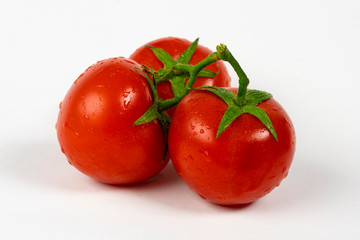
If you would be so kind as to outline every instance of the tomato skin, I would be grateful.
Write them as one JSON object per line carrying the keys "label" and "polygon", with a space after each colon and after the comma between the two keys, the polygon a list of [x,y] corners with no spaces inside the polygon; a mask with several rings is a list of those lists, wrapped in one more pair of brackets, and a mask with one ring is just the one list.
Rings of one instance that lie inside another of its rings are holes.
{"label": "tomato skin", "polygon": [[[243,114],[239,117],[216,139],[216,133],[220,122],[227,108],[226,103],[214,94],[206,91],[191,91],[178,105],[171,122],[169,132],[169,151],[174,166],[178,173],[188,186],[202,197],[213,203],[224,205],[233,205],[250,203],[266,195],[278,185],[287,176],[295,151],[295,133],[291,120],[283,108],[272,98],[268,99],[257,105],[268,114],[278,135],[278,143],[260,120],[249,114]],[[237,92],[234,88],[230,91]]]}
{"label": "tomato skin", "polygon": [[146,79],[133,67],[141,67],[136,62],[123,58],[113,58],[101,61],[90,67],[75,81],[60,105],[60,111],[57,122],[57,134],[60,145],[70,164],[88,176],[102,182],[112,184],[127,184],[142,181],[158,173],[167,163],[169,159],[163,160],[165,148],[165,136],[159,121],[153,121],[143,125],[133,126],[134,122],[152,105],[152,94]]}
{"label": "tomato skin", "polygon": [[[171,55],[175,60],[190,46],[191,42],[185,39],[178,38],[172,37],[167,37],[152,41],[138,48],[135,52],[131,54],[129,58],[139,63],[139,64],[143,64],[149,67],[153,67],[155,70],[159,70],[164,67],[162,63],[149,48],[145,46],[150,46],[157,47],[163,49]],[[231,83],[231,79],[228,73],[225,64],[221,61],[209,65],[205,68],[214,72],[219,72],[218,75],[213,78],[201,77],[197,78],[195,82],[193,87],[208,86],[229,87]],[[190,65],[194,65],[198,63],[212,53],[212,51],[204,46],[198,45],[189,63]],[[160,82],[157,86],[158,94],[160,98],[165,100],[173,98],[174,96],[170,82]],[[172,108],[167,111],[168,115],[172,115],[176,108]]]}

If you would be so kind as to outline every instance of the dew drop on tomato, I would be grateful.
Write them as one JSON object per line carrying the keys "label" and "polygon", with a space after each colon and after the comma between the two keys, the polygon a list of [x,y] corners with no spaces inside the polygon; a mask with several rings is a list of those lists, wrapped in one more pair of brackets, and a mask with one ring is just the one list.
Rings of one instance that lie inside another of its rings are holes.
{"label": "dew drop on tomato", "polygon": [[202,168],[198,168],[198,170],[202,173],[200,174],[205,174],[204,170]]}
{"label": "dew drop on tomato", "polygon": [[134,62],[130,60],[126,59],[123,60],[123,61],[130,64],[134,64]]}
{"label": "dew drop on tomato", "polygon": [[267,179],[271,180],[277,177],[275,176],[277,175],[273,175],[271,176]]}
{"label": "dew drop on tomato", "polygon": [[272,188],[270,187],[268,187],[264,192],[268,194],[269,193],[271,192]]}
{"label": "dew drop on tomato", "polygon": [[91,127],[87,129],[89,133],[93,134],[94,132],[94,127]]}
{"label": "dew drop on tomato", "polygon": [[206,200],[206,199],[203,195],[199,194],[198,194],[202,199]]}

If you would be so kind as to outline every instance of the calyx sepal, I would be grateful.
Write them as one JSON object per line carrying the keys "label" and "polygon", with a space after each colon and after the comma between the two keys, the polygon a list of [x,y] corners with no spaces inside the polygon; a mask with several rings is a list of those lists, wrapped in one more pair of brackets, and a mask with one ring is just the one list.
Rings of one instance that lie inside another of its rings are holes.
{"label": "calyx sepal", "polygon": [[259,119],[269,131],[278,142],[277,134],[269,117],[264,110],[257,106],[256,105],[272,97],[271,94],[263,91],[255,90],[250,90],[246,92],[245,97],[245,104],[239,106],[236,101],[237,97],[235,94],[227,89],[218,87],[210,86],[200,87],[194,89],[196,90],[203,90],[211,92],[215,94],[223,100],[228,106],[228,107],[221,120],[217,131],[216,138],[218,138],[225,129],[237,118],[244,113],[247,113],[252,115]]}

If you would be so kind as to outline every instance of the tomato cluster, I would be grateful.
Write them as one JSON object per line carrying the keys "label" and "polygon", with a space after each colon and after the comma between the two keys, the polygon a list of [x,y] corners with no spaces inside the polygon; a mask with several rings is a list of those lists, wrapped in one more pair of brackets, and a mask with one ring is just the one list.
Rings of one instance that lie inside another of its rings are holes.
{"label": "tomato cluster", "polygon": [[[87,69],[74,83],[61,103],[57,123],[57,134],[60,145],[70,164],[88,176],[102,182],[112,184],[127,184],[139,182],[154,176],[166,166],[170,158],[179,175],[191,189],[210,202],[225,205],[231,205],[249,203],[265,195],[277,186],[287,174],[292,161],[295,149],[295,133],[290,119],[283,108],[267,93],[250,91],[246,92],[236,100],[235,94],[241,90],[230,88],[230,77],[223,62],[213,58],[212,51],[207,48],[183,39],[169,37],[153,41],[137,49],[128,59],[120,57],[100,61]],[[205,58],[211,60],[206,64],[202,64]],[[195,71],[195,66],[202,65]]]}

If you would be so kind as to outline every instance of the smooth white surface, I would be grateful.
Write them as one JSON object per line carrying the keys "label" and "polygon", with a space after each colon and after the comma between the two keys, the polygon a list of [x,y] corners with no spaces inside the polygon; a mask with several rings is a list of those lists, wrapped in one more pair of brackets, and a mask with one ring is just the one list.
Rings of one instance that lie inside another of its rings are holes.
{"label": "smooth white surface", "polygon": [[[0,1],[0,64],[1,68],[0,111],[0,239],[247,239],[359,239],[360,213],[359,103],[358,90],[360,78],[360,5],[359,1],[207,1],[191,1],[74,1]],[[251,80],[250,87],[270,91],[289,113],[295,125],[297,136],[297,151],[288,178],[268,196],[245,207],[222,207],[208,203],[189,190],[176,174],[171,164],[151,181],[133,186],[115,187],[98,183],[81,174],[68,164],[57,143],[55,127],[59,103],[74,80],[85,68],[101,59],[118,56],[129,56],[139,45],[164,36],[177,36],[193,40],[200,36],[200,44],[213,48],[222,41],[227,45],[240,62]]]}

